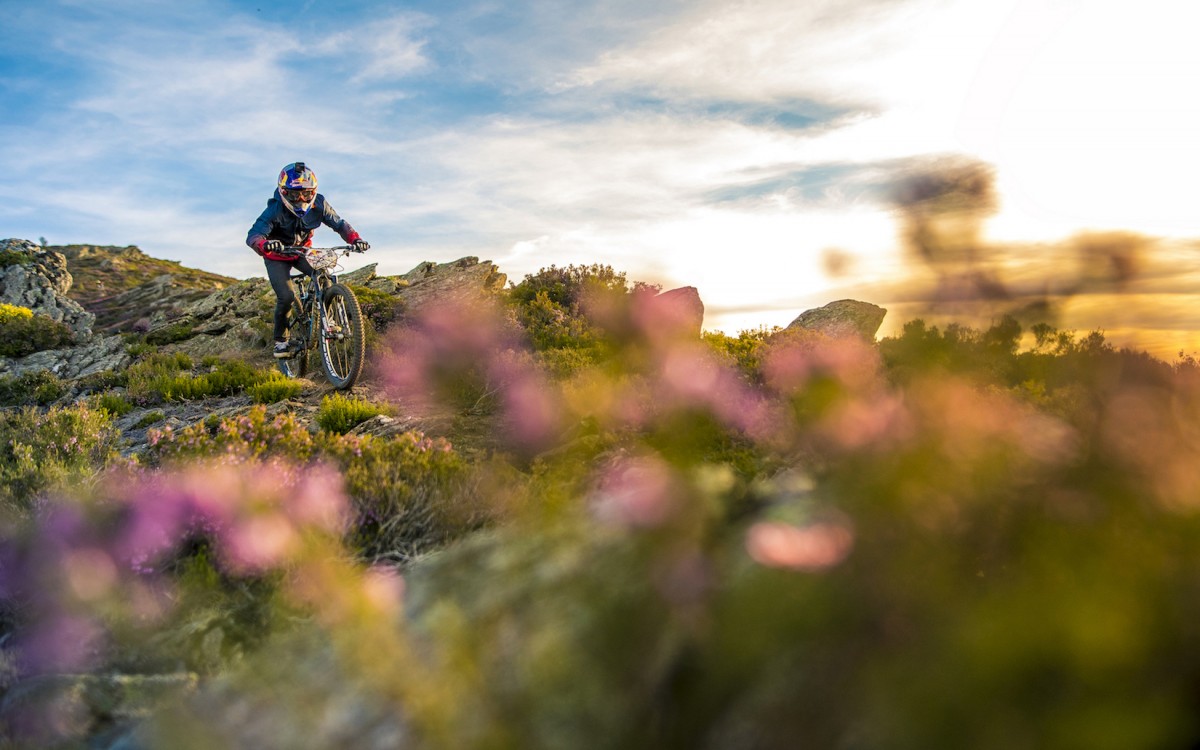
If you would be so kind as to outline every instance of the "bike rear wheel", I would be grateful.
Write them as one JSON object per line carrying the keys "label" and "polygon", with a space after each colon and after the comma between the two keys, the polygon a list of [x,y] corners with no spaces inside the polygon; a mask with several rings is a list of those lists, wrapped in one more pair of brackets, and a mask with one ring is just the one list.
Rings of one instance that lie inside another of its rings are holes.
{"label": "bike rear wheel", "polygon": [[310,347],[306,322],[299,300],[296,299],[290,312],[289,333],[289,341],[293,347],[290,358],[276,359],[278,368],[286,377],[293,378],[305,377],[308,371]]}
{"label": "bike rear wheel", "polygon": [[329,381],[338,391],[351,389],[361,374],[365,356],[365,336],[361,309],[353,292],[343,284],[337,283],[324,290],[322,297],[322,311],[320,329],[318,333],[323,365]]}

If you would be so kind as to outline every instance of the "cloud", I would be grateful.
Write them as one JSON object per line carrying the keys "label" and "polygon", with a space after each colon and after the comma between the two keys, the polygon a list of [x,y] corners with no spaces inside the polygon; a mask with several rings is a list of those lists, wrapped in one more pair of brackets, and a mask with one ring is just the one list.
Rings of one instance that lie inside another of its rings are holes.
{"label": "cloud", "polygon": [[306,62],[312,65],[324,65],[333,60],[341,60],[354,67],[349,79],[352,84],[378,82],[394,82],[430,68],[431,62],[424,49],[427,41],[418,36],[432,25],[432,20],[423,15],[402,13],[394,16],[379,18],[357,28],[341,31],[317,42],[311,49],[314,54]]}
{"label": "cloud", "polygon": [[939,0],[914,0],[902,3],[891,0],[814,0],[806,3],[772,0],[765,2],[708,2],[696,4],[658,32],[604,52],[597,60],[576,69],[561,79],[561,87],[636,88],[674,96],[750,101],[810,98],[822,101],[854,102],[857,107],[868,107],[882,92],[872,83],[879,58],[895,57],[904,47],[907,37],[917,31],[916,16],[945,4]]}

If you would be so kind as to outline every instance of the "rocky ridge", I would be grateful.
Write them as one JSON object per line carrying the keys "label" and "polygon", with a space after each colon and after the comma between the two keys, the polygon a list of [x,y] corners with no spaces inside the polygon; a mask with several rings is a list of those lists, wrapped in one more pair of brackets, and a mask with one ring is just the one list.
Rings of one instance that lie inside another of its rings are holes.
{"label": "rocky ridge", "polygon": [[94,331],[98,333],[117,333],[146,328],[150,317],[160,313],[168,316],[183,306],[237,282],[232,278],[183,266],[178,262],[151,257],[135,246],[111,247],[84,245],[48,246],[44,250],[62,255],[74,280],[67,294],[95,316]]}

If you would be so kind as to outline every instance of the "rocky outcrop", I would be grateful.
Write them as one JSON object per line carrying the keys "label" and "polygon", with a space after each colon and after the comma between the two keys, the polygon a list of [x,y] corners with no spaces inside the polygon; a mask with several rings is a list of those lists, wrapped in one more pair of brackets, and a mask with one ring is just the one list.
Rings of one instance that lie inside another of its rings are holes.
{"label": "rocky outcrop", "polygon": [[27,240],[7,239],[0,241],[0,302],[27,308],[36,314],[43,315],[68,326],[79,342],[90,337],[95,316],[67,296],[73,282],[65,257]]}
{"label": "rocky outcrop", "polygon": [[[493,297],[503,291],[508,277],[499,271],[498,267],[489,261],[481,261],[476,257],[465,257],[449,263],[437,264],[425,261],[401,277],[368,282],[372,288],[395,294],[406,302],[406,315],[411,316],[417,314],[431,302],[454,305],[467,304]],[[386,286],[390,284],[395,286],[390,289]]]}
{"label": "rocky outcrop", "polygon": [[803,329],[817,331],[833,338],[857,336],[872,342],[888,310],[870,303],[847,299],[832,302],[822,307],[805,311],[788,325],[788,329]]}
{"label": "rocky outcrop", "polygon": [[179,262],[150,257],[134,246],[114,247],[82,245],[66,245],[46,248],[64,256],[74,282],[70,290],[70,297],[96,316],[93,331],[99,333],[112,333],[145,330],[148,321],[162,312],[168,317],[178,314],[180,308],[235,283],[236,279],[182,266]]}
{"label": "rocky outcrop", "polygon": [[650,306],[655,311],[656,324],[669,329],[672,334],[676,335],[699,338],[701,334],[704,315],[704,305],[696,288],[691,286],[686,286],[663,292],[650,299]]}
{"label": "rocky outcrop", "polygon": [[18,359],[0,358],[0,374],[17,376],[28,373],[47,370],[64,379],[74,379],[109,370],[117,370],[128,366],[133,358],[128,352],[127,343],[121,336],[109,336],[93,337],[84,344],[72,347],[37,352]]}

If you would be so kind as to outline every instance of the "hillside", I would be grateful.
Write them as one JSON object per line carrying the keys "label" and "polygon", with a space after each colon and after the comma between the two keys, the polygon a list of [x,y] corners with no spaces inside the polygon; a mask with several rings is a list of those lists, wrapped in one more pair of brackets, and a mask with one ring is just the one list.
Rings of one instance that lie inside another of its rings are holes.
{"label": "hillside", "polygon": [[[69,293],[65,258],[29,242],[0,240],[0,344],[24,353],[0,358],[0,747],[526,748],[728,748],[1191,747],[1200,740],[1196,584],[1200,580],[1199,363],[1113,348],[1104,338],[1003,319],[985,329],[907,321],[898,335],[876,339],[884,309],[847,299],[801,313],[787,329],[704,334],[698,289],[658,290],[604,266],[545,268],[511,284],[496,265],[470,257],[381,278],[370,265],[345,273],[373,325],[367,378],[349,394],[335,394],[323,380],[278,378],[265,349],[271,294],[264,280],[243,280],[153,315],[144,330],[101,335]],[[54,347],[28,353],[35,332],[56,334]]]}
{"label": "hillside", "polygon": [[178,262],[152,258],[134,246],[120,247],[80,245],[47,246],[47,250],[61,254],[73,279],[68,295],[96,316],[95,332],[113,333],[131,330],[134,325],[159,313],[200,299],[235,282],[232,278],[186,267]]}

